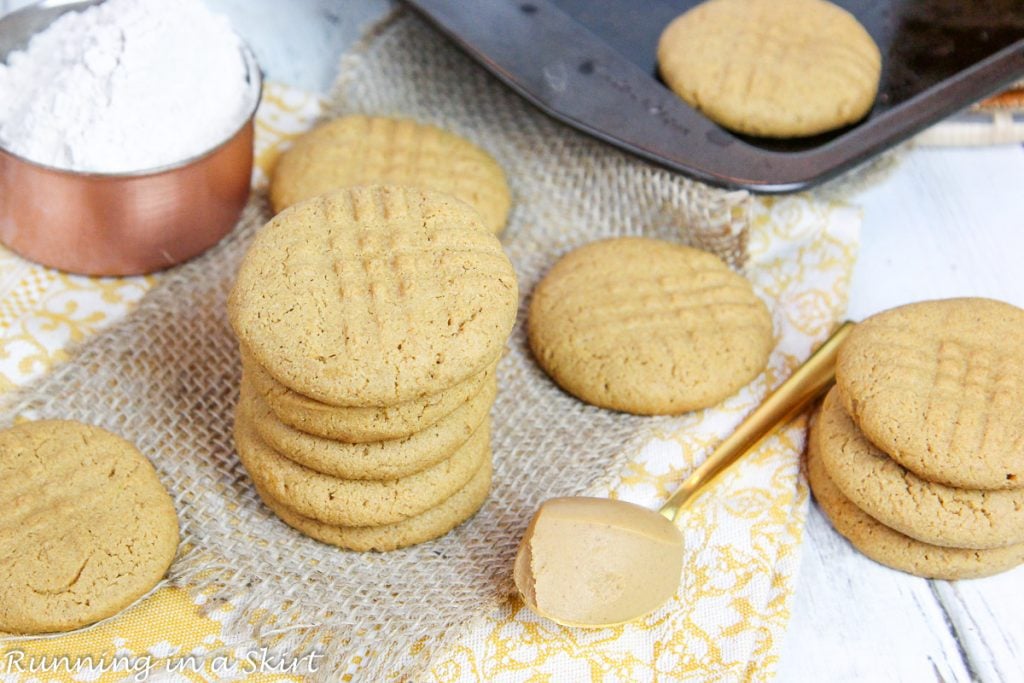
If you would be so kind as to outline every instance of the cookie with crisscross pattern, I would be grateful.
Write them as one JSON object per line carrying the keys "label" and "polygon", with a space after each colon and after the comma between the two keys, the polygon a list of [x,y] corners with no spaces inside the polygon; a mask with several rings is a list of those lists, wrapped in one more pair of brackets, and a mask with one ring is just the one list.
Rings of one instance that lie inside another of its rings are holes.
{"label": "cookie with crisscross pattern", "polygon": [[959,488],[986,489],[1016,488],[1024,485],[1024,351],[1024,310],[1003,302],[979,298],[961,298],[914,303],[877,314],[857,325],[838,353],[836,375],[846,411],[873,444],[921,478]]}
{"label": "cookie with crisscross pattern", "polygon": [[498,234],[504,229],[510,207],[510,194],[504,172],[497,162],[481,148],[446,130],[406,119],[352,115],[328,121],[297,139],[294,144],[276,163],[269,193],[276,212],[300,201],[338,188],[376,184],[389,184],[424,188],[445,193],[467,203],[479,212],[487,229]]}
{"label": "cookie with crisscross pattern", "polygon": [[174,503],[149,462],[133,444],[101,428],[67,420],[42,420],[0,430],[0,631],[27,634],[72,630],[115,614],[146,593],[162,579],[174,557],[180,539]]}
{"label": "cookie with crisscross pattern", "polygon": [[711,0],[700,3],[670,23],[660,38],[657,53],[661,75],[670,88],[686,102],[723,126],[743,133],[768,137],[794,137],[814,135],[856,122],[870,110],[877,94],[881,70],[881,55],[872,38],[854,16],[838,6],[823,0]]}
{"label": "cookie with crisscross pattern", "polygon": [[297,204],[274,217],[256,236],[240,267],[228,306],[232,328],[253,359],[280,383],[305,396],[337,406],[392,405],[435,394],[473,378],[498,361],[515,321],[519,295],[514,270],[496,237],[484,228],[474,209],[444,194],[423,190],[382,186],[342,190]]}
{"label": "cookie with crisscross pattern", "polygon": [[584,401],[598,406],[639,414],[675,414],[716,404],[755,378],[765,367],[774,342],[771,315],[748,282],[712,254],[678,244],[648,238],[630,237],[597,241],[569,253],[556,264],[535,289],[529,311],[528,328],[530,347],[541,366],[562,388]]}

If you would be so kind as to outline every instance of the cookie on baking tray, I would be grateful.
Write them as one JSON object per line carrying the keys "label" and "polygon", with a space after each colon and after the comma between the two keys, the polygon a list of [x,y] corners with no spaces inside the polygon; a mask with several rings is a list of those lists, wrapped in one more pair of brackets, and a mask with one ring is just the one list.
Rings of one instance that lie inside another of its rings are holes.
{"label": "cookie on baking tray", "polygon": [[387,184],[424,188],[448,194],[474,207],[480,214],[487,229],[496,234],[504,230],[510,206],[510,194],[504,171],[486,152],[463,138],[434,126],[405,119],[351,115],[329,121],[298,138],[292,147],[281,156],[275,167],[270,188],[270,196],[274,210],[278,212],[298,202],[338,188],[364,185]]}
{"label": "cookie on baking tray", "polygon": [[873,518],[906,535],[928,544],[966,548],[992,548],[1024,543],[1024,489],[986,491],[959,489],[923,480],[894,461],[876,447],[864,436],[845,412],[837,388],[833,388],[825,399],[814,428],[817,450],[831,480],[846,498]]}
{"label": "cookie on baking tray", "polygon": [[164,576],[175,555],[179,539],[178,520],[172,500],[149,461],[129,442],[101,428],[65,420],[44,420],[22,424],[0,432],[0,598],[0,631],[19,634],[35,634],[75,629],[116,614],[153,588]]}
{"label": "cookie on baking tray", "polygon": [[990,112],[1024,112],[1024,79],[1015,83],[1005,90],[1001,92],[989,97],[973,106],[972,109]]}
{"label": "cookie on baking tray", "polygon": [[848,415],[871,442],[898,463],[922,479],[958,488],[996,490],[1024,486],[1024,340],[1024,310],[1003,302],[979,298],[960,298],[914,303],[877,314],[858,324],[839,350],[836,371],[839,394]]}
{"label": "cookie on baking tray", "polygon": [[528,340],[539,365],[566,391],[593,405],[638,414],[675,414],[715,405],[754,379],[765,367],[774,342],[771,315],[748,282],[712,254],[670,242],[634,236],[597,241],[574,250],[557,262],[534,290],[528,316]]}
{"label": "cookie on baking tray", "polygon": [[806,461],[807,475],[811,488],[820,507],[837,531],[849,540],[854,547],[869,558],[889,567],[922,577],[952,580],[984,577],[1008,570],[1024,562],[1024,544],[981,550],[942,547],[921,542],[887,527],[860,509],[843,494],[831,479],[819,453],[817,439],[810,438]]}
{"label": "cookie on baking tray", "polygon": [[450,196],[424,190],[382,186],[341,190],[294,205],[273,218],[257,235],[242,262],[228,304],[229,320],[242,345],[269,375],[292,390],[319,401],[340,406],[395,405],[444,391],[473,378],[498,361],[515,321],[518,299],[516,275],[496,236],[484,229],[475,210]]}
{"label": "cookie on baking tray", "polygon": [[844,126],[862,119],[872,107],[878,91],[881,71],[881,56],[877,45],[856,18],[845,10],[825,0],[707,0],[679,16],[666,27],[658,41],[657,58],[663,80],[683,100],[726,128],[750,135],[781,138],[811,136]]}

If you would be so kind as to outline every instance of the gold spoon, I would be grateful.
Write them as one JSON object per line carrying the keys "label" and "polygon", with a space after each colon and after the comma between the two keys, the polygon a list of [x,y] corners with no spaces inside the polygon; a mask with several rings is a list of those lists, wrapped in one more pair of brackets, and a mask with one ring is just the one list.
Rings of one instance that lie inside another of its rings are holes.
{"label": "gold spoon", "polygon": [[727,468],[825,392],[834,381],[836,352],[855,324],[845,321],[823,345],[738,426],[682,484],[657,512],[625,501],[584,497],[557,498],[543,502],[524,534],[514,566],[514,581],[527,606],[536,613],[566,626],[605,627],[627,622],[653,612],[677,592],[683,563],[683,538],[675,523],[681,511]]}

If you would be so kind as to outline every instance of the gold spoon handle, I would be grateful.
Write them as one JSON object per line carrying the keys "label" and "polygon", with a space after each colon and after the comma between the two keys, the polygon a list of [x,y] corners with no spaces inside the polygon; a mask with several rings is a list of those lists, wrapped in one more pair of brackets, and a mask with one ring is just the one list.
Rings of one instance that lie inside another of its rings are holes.
{"label": "gold spoon handle", "polygon": [[713,480],[782,424],[792,418],[829,388],[835,377],[835,362],[838,348],[854,326],[854,322],[846,321],[782,384],[757,408],[714,451],[679,487],[660,509],[659,513],[673,521],[684,506]]}

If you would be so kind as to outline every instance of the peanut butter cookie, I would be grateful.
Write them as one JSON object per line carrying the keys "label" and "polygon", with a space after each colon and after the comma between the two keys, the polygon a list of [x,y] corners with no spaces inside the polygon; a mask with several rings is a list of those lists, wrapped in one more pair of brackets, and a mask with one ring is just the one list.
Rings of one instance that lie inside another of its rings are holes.
{"label": "peanut butter cookie", "polygon": [[811,435],[817,442],[817,449],[832,481],[847,498],[875,519],[908,536],[928,544],[967,548],[992,548],[1024,543],[1024,489],[986,491],[959,489],[923,480],[897,463],[877,448],[861,433],[842,407],[838,389],[833,388],[825,400]]}
{"label": "peanut butter cookie", "polygon": [[871,109],[878,90],[881,71],[881,56],[877,45],[855,17],[840,7],[824,0],[708,0],[697,5],[670,23],[659,40],[657,58],[663,79],[683,100],[723,126],[748,135],[785,138],[815,135],[859,121]]}
{"label": "peanut butter cookie", "polygon": [[638,414],[676,414],[717,404],[754,379],[765,368],[773,343],[772,317],[747,280],[732,271],[715,255],[674,243],[646,238],[629,237],[603,240],[579,248],[562,258],[535,288],[529,310],[528,333],[531,349],[542,368],[566,391],[593,405]]}
{"label": "peanut butter cookie", "polygon": [[366,187],[342,190],[297,204],[277,215],[259,232],[242,262],[228,305],[229,319],[240,342],[267,373],[292,390],[322,402],[340,406],[387,406],[420,399],[463,383],[497,362],[515,322],[518,294],[515,272],[496,237],[484,229],[474,209],[448,196],[425,190],[389,187]]}
{"label": "peanut butter cookie", "polygon": [[487,229],[496,234],[504,229],[510,207],[510,194],[504,171],[486,152],[459,136],[431,125],[421,124],[411,120],[354,115],[331,120],[298,138],[292,147],[281,156],[275,167],[270,188],[271,201],[276,212],[303,200],[340,188],[375,184],[420,187],[448,194],[470,205],[478,211]]}
{"label": "peanut butter cookie", "polygon": [[1024,486],[1024,350],[1024,311],[1007,303],[982,298],[963,298],[914,303],[874,315],[857,326],[839,350],[836,374],[846,412],[873,444],[920,478],[958,488],[979,489],[1004,489]]}
{"label": "peanut butter cookie", "polygon": [[404,438],[430,427],[479,394],[494,381],[495,367],[488,368],[484,372],[441,392],[391,406],[332,406],[300,394],[277,382],[243,350],[242,355],[244,380],[272,411],[279,421],[295,429],[321,437],[353,443],[373,442]]}
{"label": "peanut butter cookie", "polygon": [[271,448],[261,439],[245,414],[241,413],[236,417],[234,435],[239,458],[255,483],[276,500],[281,502],[302,516],[314,518],[326,524],[340,526],[375,526],[392,524],[417,515],[441,503],[466,485],[490,454],[490,425],[488,420],[476,430],[469,440],[448,458],[426,469],[406,477],[384,481],[350,480],[329,476],[299,465]]}
{"label": "peanut butter cookie", "polygon": [[921,577],[951,580],[978,578],[1006,571],[1024,562],[1024,544],[981,550],[942,547],[923,543],[889,528],[867,514],[846,498],[831,480],[812,439],[809,443],[806,465],[809,482],[818,504],[838,532],[849,540],[856,549],[878,563]]}
{"label": "peanut butter cookie", "polygon": [[447,459],[466,442],[487,417],[496,395],[496,383],[492,380],[480,393],[430,427],[405,438],[354,444],[324,438],[299,431],[279,421],[263,400],[243,381],[239,410],[241,418],[251,422],[260,438],[272,449],[304,467],[342,479],[391,480],[412,475]]}
{"label": "peanut butter cookie", "polygon": [[131,443],[100,428],[72,421],[47,420],[25,423],[0,432],[0,570],[0,631],[23,635],[72,630],[116,614],[153,588],[164,576],[175,555],[180,535],[174,505],[149,461]]}
{"label": "peanut butter cookie", "polygon": [[298,513],[276,499],[260,487],[255,487],[264,502],[280,519],[300,532],[321,542],[356,551],[388,551],[428,541],[444,535],[474,515],[486,499],[490,488],[492,473],[491,461],[488,457],[466,486],[438,505],[419,514],[395,523],[381,526],[332,526]]}

